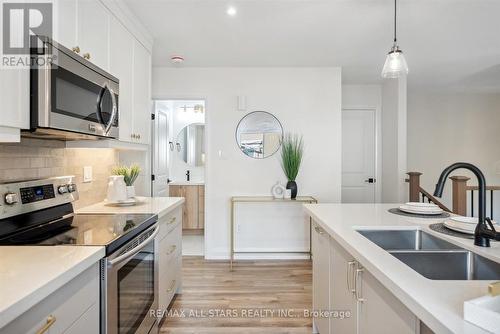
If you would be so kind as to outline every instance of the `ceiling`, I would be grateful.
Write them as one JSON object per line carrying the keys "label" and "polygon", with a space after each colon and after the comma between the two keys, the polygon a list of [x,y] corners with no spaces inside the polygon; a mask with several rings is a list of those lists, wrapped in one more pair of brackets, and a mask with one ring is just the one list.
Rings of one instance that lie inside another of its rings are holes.
{"label": "ceiling", "polygon": [[[386,54],[392,45],[393,15],[393,0],[235,0],[231,1],[215,0],[126,0],[127,4],[154,38],[153,66],[173,66],[170,60],[171,55],[181,55],[186,59],[182,67],[233,67],[286,66],[315,67],[342,66],[343,82],[365,84],[380,83],[380,73]],[[500,0],[398,0],[398,40],[407,60],[410,70],[408,81],[410,85],[425,87],[449,87],[479,90],[500,90]],[[234,6],[238,13],[232,17],[226,14],[227,6]]]}

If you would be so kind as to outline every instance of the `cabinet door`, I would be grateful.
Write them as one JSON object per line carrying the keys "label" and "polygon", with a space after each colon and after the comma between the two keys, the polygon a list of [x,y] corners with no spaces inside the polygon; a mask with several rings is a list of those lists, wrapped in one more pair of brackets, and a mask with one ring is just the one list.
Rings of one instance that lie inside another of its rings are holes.
{"label": "cabinet door", "polygon": [[116,18],[110,17],[110,73],[117,77],[120,83],[119,102],[119,139],[122,141],[133,141],[132,135],[133,131],[133,75],[134,59],[133,55],[134,43],[134,38]]}
{"label": "cabinet door", "polygon": [[109,62],[108,58],[109,54],[108,50],[109,38],[109,21],[110,15],[104,6],[97,0],[78,0],[78,7],[77,12],[78,28],[77,33],[78,39],[78,43],[80,47],[82,56],[89,55],[91,62],[105,70],[109,70]]}
{"label": "cabinet door", "polygon": [[198,186],[183,186],[183,197],[185,197],[184,209],[183,222],[183,229],[198,229]]}
{"label": "cabinet door", "polygon": [[350,316],[346,316],[343,318],[331,318],[330,323],[332,333],[355,334],[357,330],[357,305],[354,290],[355,271],[357,268],[357,263],[352,256],[339,245],[335,240],[331,239],[331,281],[330,301],[332,310],[350,312]]}
{"label": "cabinet door", "polygon": [[[330,251],[329,236],[324,230],[315,223],[314,222],[312,233],[312,249],[313,271],[313,310],[318,311],[330,311]],[[329,319],[325,317],[317,317],[313,320],[316,328],[320,334],[325,334],[329,333]]]}
{"label": "cabinet door", "polygon": [[134,131],[138,139],[134,141],[141,143],[149,144],[150,140],[149,137],[150,133],[151,117],[152,108],[151,107],[150,88],[151,84],[150,80],[151,76],[151,56],[147,50],[136,40],[134,42],[134,64],[133,68],[134,74],[133,86],[134,98],[134,106],[133,110],[134,124]]}
{"label": "cabinet door", "polygon": [[358,296],[360,300],[358,303],[358,318],[359,334],[384,334],[389,333],[408,334],[412,334],[416,333],[417,323],[417,318],[390,292],[381,284],[376,279],[376,278],[367,271],[361,268],[357,277],[357,282]]}
{"label": "cabinet door", "polygon": [[205,187],[203,186],[198,186],[198,228],[200,229],[204,229],[204,220],[205,202]]}
{"label": "cabinet door", "polygon": [[16,128],[21,129],[25,129],[29,128],[29,94],[29,69],[21,68],[16,69],[0,69],[0,93],[1,109],[0,126]]}
{"label": "cabinet door", "polygon": [[57,0],[54,4],[55,19],[54,22],[54,39],[59,43],[71,50],[76,47],[80,47],[77,42],[77,28],[78,24],[77,13],[77,0]]}

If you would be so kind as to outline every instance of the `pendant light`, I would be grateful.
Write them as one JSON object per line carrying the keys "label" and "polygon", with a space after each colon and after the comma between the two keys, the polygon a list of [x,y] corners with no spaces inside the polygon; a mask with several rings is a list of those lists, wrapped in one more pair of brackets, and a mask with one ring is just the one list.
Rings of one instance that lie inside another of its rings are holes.
{"label": "pendant light", "polygon": [[399,78],[400,76],[408,74],[408,68],[403,52],[399,48],[397,41],[397,13],[396,0],[394,0],[394,40],[393,45],[391,49],[386,58],[382,73],[382,78]]}

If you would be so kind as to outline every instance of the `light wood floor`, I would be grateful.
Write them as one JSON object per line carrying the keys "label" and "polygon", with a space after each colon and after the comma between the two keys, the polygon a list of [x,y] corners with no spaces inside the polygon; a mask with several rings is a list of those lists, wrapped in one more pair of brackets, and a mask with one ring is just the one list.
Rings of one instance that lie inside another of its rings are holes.
{"label": "light wood floor", "polygon": [[[309,334],[313,331],[311,319],[303,316],[304,309],[312,309],[312,283],[311,262],[307,260],[267,261],[239,261],[235,263],[235,270],[230,273],[228,261],[206,261],[199,257],[183,257],[183,291],[173,302],[171,311],[174,315],[165,320],[160,332],[164,334],[168,333],[177,334],[217,334],[236,333],[241,334],[272,333]],[[249,317],[251,311],[257,311],[261,314],[270,314],[270,310],[274,310],[276,316],[256,317]],[[238,317],[210,317],[220,310]],[[285,310],[281,317],[276,314],[280,309]],[[203,317],[196,316],[194,312],[199,315],[203,312]],[[180,316],[183,310],[185,317]]]}

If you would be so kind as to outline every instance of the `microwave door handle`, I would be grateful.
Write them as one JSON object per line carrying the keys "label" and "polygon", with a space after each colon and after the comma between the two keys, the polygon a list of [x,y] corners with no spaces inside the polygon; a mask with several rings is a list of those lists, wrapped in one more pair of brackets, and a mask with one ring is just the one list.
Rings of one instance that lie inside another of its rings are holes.
{"label": "microwave door handle", "polygon": [[110,93],[112,102],[112,111],[110,119],[106,127],[105,132],[107,135],[110,130],[112,126],[115,121],[118,112],[116,99],[114,91],[110,87],[106,85],[105,87],[107,88]]}
{"label": "microwave door handle", "polygon": [[127,259],[132,257],[138,253],[139,253],[142,248],[148,243],[156,237],[159,232],[159,226],[157,225],[155,230],[152,235],[138,245],[127,252],[113,259],[108,261],[108,264],[111,266],[115,265]]}
{"label": "microwave door handle", "polygon": [[102,103],[104,95],[105,92],[107,88],[107,84],[104,84],[99,93],[97,101],[97,110],[96,115],[99,123],[104,126],[104,120],[102,116]]}

